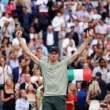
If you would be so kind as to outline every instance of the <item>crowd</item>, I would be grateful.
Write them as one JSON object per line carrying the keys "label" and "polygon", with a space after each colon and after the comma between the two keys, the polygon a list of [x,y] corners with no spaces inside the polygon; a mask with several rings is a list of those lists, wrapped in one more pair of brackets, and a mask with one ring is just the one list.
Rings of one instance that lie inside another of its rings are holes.
{"label": "crowd", "polygon": [[[110,0],[97,0],[95,5],[92,0],[29,0],[10,0],[6,3],[2,2],[6,0],[0,0],[0,110],[42,110],[43,95],[45,95],[44,80],[43,70],[39,64],[34,62],[27,53],[23,50],[18,38],[18,32],[22,30],[22,42],[27,45],[30,51],[39,59],[43,61],[48,62],[49,58],[49,52],[53,46],[58,49],[59,57],[59,61],[64,60],[66,63],[66,58],[71,56],[78,51],[79,47],[83,44],[85,40],[89,36],[93,37],[92,38],[89,43],[84,50],[72,63],[67,66],[67,69],[82,69],[86,68],[92,70],[92,80],[88,81],[77,81],[73,80],[68,82],[66,97],[66,110],[110,110]],[[59,80],[60,75],[56,76],[54,75],[48,78],[58,77]],[[59,81],[59,86],[63,81],[63,76],[61,81]],[[58,93],[58,88],[55,92]],[[63,71],[60,71],[62,75]],[[56,89],[54,86],[52,88]],[[55,110],[60,110],[56,108]],[[46,110],[51,110],[50,108]],[[50,78],[49,81],[52,81]]]}

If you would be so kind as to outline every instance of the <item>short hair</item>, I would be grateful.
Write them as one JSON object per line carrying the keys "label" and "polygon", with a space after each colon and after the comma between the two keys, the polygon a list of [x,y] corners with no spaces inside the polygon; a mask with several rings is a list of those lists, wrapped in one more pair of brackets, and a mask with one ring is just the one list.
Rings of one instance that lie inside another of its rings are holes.
{"label": "short hair", "polygon": [[102,75],[102,73],[101,72],[97,72],[96,75],[97,76],[101,77]]}
{"label": "short hair", "polygon": [[99,64],[101,61],[105,61],[105,59],[101,57],[99,60]]}

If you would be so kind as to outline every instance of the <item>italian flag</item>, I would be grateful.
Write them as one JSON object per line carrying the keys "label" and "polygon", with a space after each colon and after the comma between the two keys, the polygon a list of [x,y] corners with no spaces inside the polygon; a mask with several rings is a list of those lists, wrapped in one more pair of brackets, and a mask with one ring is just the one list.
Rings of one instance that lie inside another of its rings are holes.
{"label": "italian flag", "polygon": [[89,69],[68,69],[67,73],[68,77],[68,81],[73,81],[71,80],[80,81],[90,81],[92,78],[92,71]]}

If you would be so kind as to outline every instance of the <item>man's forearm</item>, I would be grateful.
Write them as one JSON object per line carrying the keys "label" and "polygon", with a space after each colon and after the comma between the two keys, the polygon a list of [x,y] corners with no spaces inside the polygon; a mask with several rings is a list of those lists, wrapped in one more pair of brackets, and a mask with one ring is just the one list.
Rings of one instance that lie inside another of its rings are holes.
{"label": "man's forearm", "polygon": [[79,54],[80,56],[86,48],[89,42],[89,40],[85,41],[84,42],[78,49],[71,57],[69,63],[72,63],[77,57],[78,59]]}
{"label": "man's forearm", "polygon": [[36,63],[40,62],[39,61],[39,59],[30,51],[25,42],[23,42],[22,38],[18,38],[20,44],[22,48],[25,52],[28,56],[29,55],[32,60]]}
{"label": "man's forearm", "polygon": [[27,46],[25,42],[23,42],[22,38],[18,38],[20,45],[25,52],[26,54],[30,55],[31,53],[31,52]]}
{"label": "man's forearm", "polygon": [[88,45],[89,41],[85,41],[79,48],[77,51],[78,56],[79,55],[82,54],[82,53],[86,48]]}

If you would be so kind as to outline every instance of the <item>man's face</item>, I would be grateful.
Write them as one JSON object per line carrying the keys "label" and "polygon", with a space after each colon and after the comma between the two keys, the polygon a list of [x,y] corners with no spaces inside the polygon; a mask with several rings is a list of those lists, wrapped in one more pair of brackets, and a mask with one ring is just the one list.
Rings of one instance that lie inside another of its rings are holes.
{"label": "man's face", "polygon": [[48,26],[47,32],[48,31],[50,34],[53,30],[52,29],[52,26]]}
{"label": "man's face", "polygon": [[18,54],[17,49],[16,51],[12,51],[10,54],[10,58],[13,60],[16,60],[18,55],[16,54]]}
{"label": "man's face", "polygon": [[27,94],[26,95],[26,90],[21,90],[20,93],[22,98],[26,98]]}
{"label": "man's face", "polygon": [[105,67],[106,65],[106,61],[105,60],[101,60],[99,64],[101,67]]}
{"label": "man's face", "polygon": [[53,51],[54,52],[49,53],[49,58],[50,62],[56,62],[58,59],[58,53],[57,53]]}
{"label": "man's face", "polygon": [[31,77],[30,74],[26,74],[25,78],[26,82],[30,82]]}

